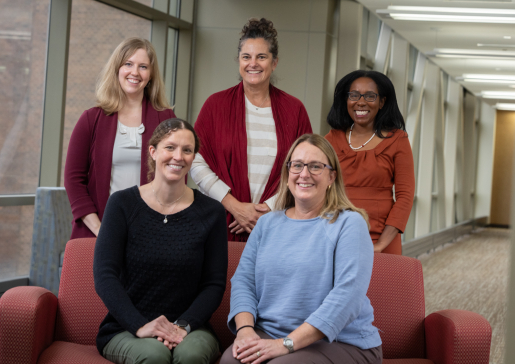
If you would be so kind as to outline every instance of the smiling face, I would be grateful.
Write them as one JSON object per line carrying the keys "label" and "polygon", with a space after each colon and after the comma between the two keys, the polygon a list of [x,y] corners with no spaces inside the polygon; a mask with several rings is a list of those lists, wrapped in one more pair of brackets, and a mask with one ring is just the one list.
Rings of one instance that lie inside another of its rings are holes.
{"label": "smiling face", "polygon": [[139,49],[130,57],[129,57],[119,69],[118,74],[118,78],[122,89],[128,97],[142,97],[145,88],[151,78],[151,71],[150,60],[145,49]]}
{"label": "smiling face", "polygon": [[163,178],[169,181],[184,180],[185,175],[189,172],[195,155],[195,138],[191,131],[184,129],[179,129],[166,136],[157,144],[157,148],[149,146],[150,155],[156,164],[155,171],[155,178]]}
{"label": "smiling face", "polygon": [[269,44],[264,38],[257,38],[255,39],[247,39],[242,46],[238,59],[239,59],[239,71],[245,85],[247,86],[268,85],[269,83],[272,72],[276,67],[279,59],[273,59],[273,55],[269,50]]}
{"label": "smiling face", "polygon": [[[320,175],[312,175],[308,170],[306,165],[300,174],[295,174],[289,171],[288,178],[288,187],[294,198],[296,207],[300,204],[307,206],[323,206],[327,189],[334,182],[336,175],[336,171],[325,168]],[[329,166],[329,160],[322,150],[315,146],[307,142],[302,142],[296,147],[291,156],[291,161],[302,162],[300,163],[320,162]]]}
{"label": "smiling face", "polygon": [[[347,108],[349,115],[354,122],[356,124],[367,128],[374,127],[374,122],[378,112],[384,105],[386,98],[379,95],[374,102],[366,102],[363,96],[357,101],[352,101],[347,98]],[[379,94],[376,83],[370,78],[362,77],[355,80],[350,87],[349,92],[355,91],[361,94],[371,93]]]}

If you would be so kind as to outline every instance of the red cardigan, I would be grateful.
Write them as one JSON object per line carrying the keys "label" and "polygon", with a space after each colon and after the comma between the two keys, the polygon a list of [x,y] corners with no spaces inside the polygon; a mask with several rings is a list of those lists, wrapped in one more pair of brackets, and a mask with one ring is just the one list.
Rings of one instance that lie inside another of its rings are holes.
{"label": "red cardigan", "polygon": [[[210,96],[204,104],[194,126],[201,142],[200,153],[214,173],[231,188],[232,195],[240,202],[251,202],[250,187],[248,177],[246,124],[245,115],[245,102],[243,85],[241,81],[238,85]],[[260,201],[261,204],[276,193],[284,160],[293,142],[301,135],[312,132],[308,115],[302,102],[296,98],[270,85],[269,90],[272,112],[276,128],[277,142],[277,155],[268,181]],[[247,233],[235,235],[228,230],[229,241],[246,241],[248,237]],[[234,221],[232,215],[228,213],[227,223]]]}
{"label": "red cardigan", "polygon": [[[72,133],[69,144],[64,173],[64,183],[71,206],[73,217],[71,238],[94,237],[94,235],[83,222],[81,218],[91,213],[97,213],[101,221],[109,197],[112,163],[112,157],[117,127],[118,113],[106,115],[100,107],[94,107],[84,112],[79,119]],[[141,164],[141,175],[140,182],[143,186],[147,182],[147,158],[148,142],[158,124],[167,119],[176,117],[174,112],[170,109],[159,112],[154,109],[149,101],[144,98],[142,109],[142,122],[146,128],[142,135]]]}

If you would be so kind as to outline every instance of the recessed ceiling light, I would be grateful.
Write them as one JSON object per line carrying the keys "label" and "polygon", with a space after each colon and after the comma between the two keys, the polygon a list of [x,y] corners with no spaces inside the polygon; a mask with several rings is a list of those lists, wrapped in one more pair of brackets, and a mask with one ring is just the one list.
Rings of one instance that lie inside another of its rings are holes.
{"label": "recessed ceiling light", "polygon": [[510,44],[492,44],[478,43],[477,46],[479,47],[483,47],[500,48],[515,48],[515,43],[514,45]]}
{"label": "recessed ceiling light", "polygon": [[461,78],[465,79],[486,80],[495,80],[510,81],[515,82],[515,75],[507,75],[487,74],[463,74]]}
{"label": "recessed ceiling light", "polygon": [[497,75],[475,74],[464,74],[461,76],[456,78],[457,81],[471,82],[476,83],[482,83],[503,84],[511,84],[515,83],[515,75]]}
{"label": "recessed ceiling light", "polygon": [[515,75],[486,75],[470,74],[466,73],[460,77],[456,77],[456,81],[471,82],[491,83],[504,84],[511,84],[515,83]]}
{"label": "recessed ceiling light", "polygon": [[504,39],[510,39],[513,37],[509,36],[503,36]]}
{"label": "recessed ceiling light", "polygon": [[455,58],[461,58],[500,59],[511,59],[515,58],[515,51],[484,50],[472,49],[450,49],[436,48],[431,52],[425,54],[430,57]]}
{"label": "recessed ceiling light", "polygon": [[505,91],[482,91],[480,95],[484,98],[493,99],[508,99],[515,100],[515,92]]}
{"label": "recessed ceiling light", "polygon": [[515,103],[497,103],[495,106],[496,109],[499,110],[515,110]]}
{"label": "recessed ceiling light", "polygon": [[379,9],[375,11],[380,17],[398,20],[431,21],[456,22],[494,23],[506,23],[511,24],[515,23],[515,10],[507,9],[470,8],[448,7],[434,7],[412,6],[388,6],[388,9]]}

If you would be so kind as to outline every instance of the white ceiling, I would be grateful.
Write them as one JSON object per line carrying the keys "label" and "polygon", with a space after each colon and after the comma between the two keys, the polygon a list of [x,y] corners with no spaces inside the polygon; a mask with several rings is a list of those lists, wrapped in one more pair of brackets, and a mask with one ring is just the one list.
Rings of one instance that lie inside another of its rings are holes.
{"label": "white ceiling", "polygon": [[[515,46],[515,24],[452,23],[446,22],[411,21],[388,19],[381,19],[396,32],[402,36],[420,51],[424,53],[430,52],[438,48],[495,50],[502,51],[502,47],[478,47],[477,43],[508,45]],[[466,73],[486,74],[515,75],[515,60],[499,60],[452,58],[444,58],[430,57],[432,61],[438,65],[452,77],[458,77]],[[375,14],[377,9],[386,9],[389,5],[479,8],[515,9],[515,2],[511,0],[477,0],[471,1],[447,0],[357,0]],[[479,93],[483,91],[515,91],[509,84],[500,84],[459,82],[472,93]],[[503,38],[505,36],[512,36],[509,40]],[[514,51],[514,48],[508,48],[507,51]],[[490,105],[497,100],[490,100]]]}

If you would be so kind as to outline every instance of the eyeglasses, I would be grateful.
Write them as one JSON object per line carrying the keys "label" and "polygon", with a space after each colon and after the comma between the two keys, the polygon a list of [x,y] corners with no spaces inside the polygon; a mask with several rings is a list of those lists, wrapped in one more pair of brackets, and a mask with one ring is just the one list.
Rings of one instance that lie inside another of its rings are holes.
{"label": "eyeglasses", "polygon": [[359,100],[362,96],[366,102],[372,102],[376,100],[378,96],[378,94],[372,92],[368,92],[364,94],[360,94],[359,92],[355,91],[350,91],[352,92],[348,92],[348,99],[352,101],[359,101]]}
{"label": "eyeglasses", "polygon": [[319,175],[323,172],[324,168],[328,168],[330,170],[334,169],[331,166],[324,164],[320,162],[315,162],[305,163],[297,161],[288,161],[287,165],[289,172],[296,174],[300,174],[303,170],[306,165],[308,167],[308,171],[313,175]]}

